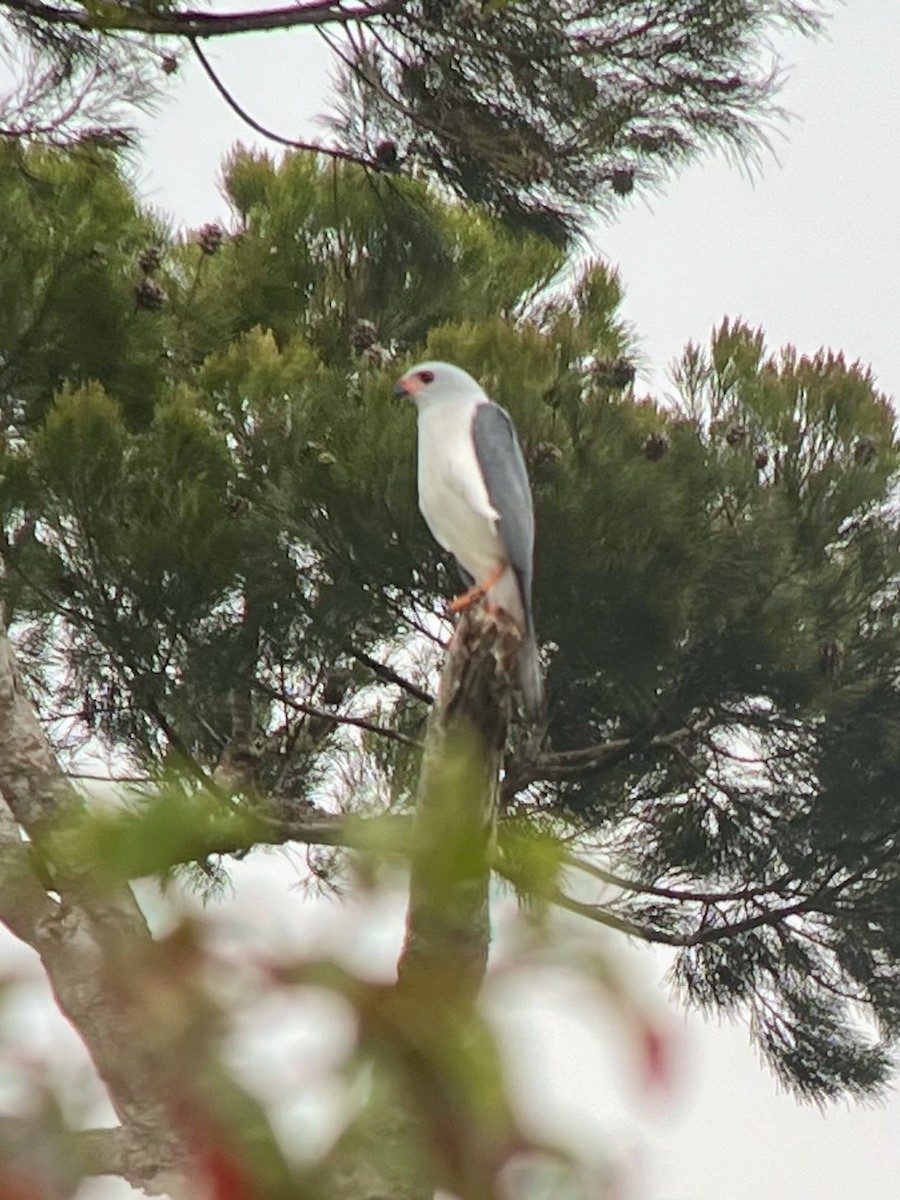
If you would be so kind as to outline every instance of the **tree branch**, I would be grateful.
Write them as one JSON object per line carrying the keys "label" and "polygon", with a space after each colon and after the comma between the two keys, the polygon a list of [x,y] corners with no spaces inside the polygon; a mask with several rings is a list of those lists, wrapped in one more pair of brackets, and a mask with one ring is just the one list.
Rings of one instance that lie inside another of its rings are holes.
{"label": "tree branch", "polygon": [[507,802],[533,782],[560,782],[602,772],[616,766],[635,752],[645,750],[667,750],[683,755],[681,742],[707,729],[712,720],[711,713],[702,713],[694,724],[686,724],[668,732],[652,733],[653,726],[639,735],[611,740],[591,746],[569,751],[542,754],[536,758],[510,764],[502,789],[503,799]]}
{"label": "tree branch", "polygon": [[362,4],[352,8],[344,6],[341,0],[319,0],[307,4],[229,14],[215,14],[192,10],[182,12],[141,10],[120,3],[91,9],[87,7],[64,8],[43,3],[39,0],[3,0],[0,7],[22,14],[35,22],[92,31],[134,32],[157,36],[170,36],[188,39],[217,37],[243,33],[282,30],[304,26],[316,27],[365,21],[403,9],[402,0],[386,0],[382,3]]}
{"label": "tree branch", "polygon": [[323,721],[355,727],[401,743],[416,749],[421,749],[421,743],[398,730],[383,726],[369,720],[340,713],[291,698],[259,680],[254,680],[252,686],[262,694],[288,706],[292,709]]}
{"label": "tree branch", "polygon": [[[140,1135],[159,1157],[174,1167],[181,1153],[169,1125],[164,1088],[148,1066],[140,1031],[130,1013],[110,1003],[104,988],[105,967],[150,942],[149,930],[131,891],[123,886],[99,898],[90,885],[91,863],[80,864],[82,873],[60,868],[43,854],[50,822],[64,810],[79,810],[80,800],[60,769],[24,687],[6,630],[0,625],[0,792],[3,802],[0,806],[0,918],[13,933],[38,952],[60,1008],[82,1037],[124,1129]],[[43,887],[31,855],[38,855],[49,871],[58,900],[50,899]],[[18,825],[30,834],[33,848],[22,841]]]}
{"label": "tree branch", "polygon": [[200,48],[196,37],[190,36],[188,40],[195,55],[204,71],[224,101],[241,120],[260,135],[279,144],[294,149],[324,154],[333,158],[365,166],[376,167],[375,163],[370,159],[336,147],[329,147],[320,143],[308,142],[289,138],[266,127],[250,114],[236,99],[222,81]]}
{"label": "tree branch", "polygon": [[755,898],[780,892],[793,877],[788,873],[783,874],[771,883],[745,887],[725,892],[692,890],[651,884],[615,873],[570,853],[565,856],[566,864],[604,883],[636,894],[649,895],[681,902],[715,903]]}
{"label": "tree branch", "polygon": [[153,1143],[122,1128],[92,1128],[71,1132],[66,1139],[66,1146],[83,1174],[90,1175],[106,1174],[119,1176],[137,1188],[146,1185],[148,1179],[159,1179],[171,1170],[171,1163],[161,1156]]}
{"label": "tree branch", "polygon": [[378,661],[363,651],[349,646],[346,653],[367,667],[378,677],[384,681],[398,686],[410,695],[428,705],[432,705],[435,699],[429,692],[408,680],[385,664]]}
{"label": "tree branch", "polygon": [[795,903],[763,910],[751,916],[718,925],[703,924],[688,932],[674,933],[644,925],[619,916],[602,905],[578,901],[556,888],[543,898],[558,906],[602,925],[613,928],[644,941],[679,948],[686,948],[728,939],[767,925],[776,926],[791,916],[819,911],[823,901],[840,889],[832,888],[814,893]]}
{"label": "tree branch", "polygon": [[648,744],[631,737],[618,739],[579,750],[543,754],[537,758],[513,766],[504,782],[504,799],[509,799],[533,782],[557,782],[608,769],[627,758],[637,746]]}

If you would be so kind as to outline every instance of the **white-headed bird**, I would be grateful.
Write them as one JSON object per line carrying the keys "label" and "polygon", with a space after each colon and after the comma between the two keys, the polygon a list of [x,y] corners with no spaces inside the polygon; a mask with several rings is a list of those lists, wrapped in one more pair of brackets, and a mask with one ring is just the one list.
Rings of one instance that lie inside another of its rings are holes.
{"label": "white-headed bird", "polygon": [[442,362],[424,362],[410,369],[397,384],[396,393],[409,396],[418,408],[418,489],[420,510],[437,542],[455,557],[469,589],[450,606],[456,612],[481,599],[510,615],[519,625],[523,638],[518,657],[518,679],[527,715],[537,723],[543,712],[543,686],[532,611],[534,532],[533,503],[525,464],[514,426],[507,412],[489,399],[477,382],[461,368]]}

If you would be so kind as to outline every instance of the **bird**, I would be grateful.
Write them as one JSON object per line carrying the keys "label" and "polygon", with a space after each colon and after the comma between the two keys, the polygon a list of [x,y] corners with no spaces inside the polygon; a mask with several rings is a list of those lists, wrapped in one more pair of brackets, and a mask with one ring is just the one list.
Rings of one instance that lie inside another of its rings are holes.
{"label": "bird", "polygon": [[517,676],[526,716],[535,724],[541,721],[544,707],[543,682],[533,616],[532,592],[535,527],[532,496],[523,455],[513,422],[505,409],[493,402],[470,374],[449,362],[431,361],[412,366],[397,383],[395,393],[410,398],[418,409],[418,506],[435,540],[455,558],[468,589],[451,603],[451,611],[459,612],[480,601],[504,611],[518,624],[522,637],[517,660]]}

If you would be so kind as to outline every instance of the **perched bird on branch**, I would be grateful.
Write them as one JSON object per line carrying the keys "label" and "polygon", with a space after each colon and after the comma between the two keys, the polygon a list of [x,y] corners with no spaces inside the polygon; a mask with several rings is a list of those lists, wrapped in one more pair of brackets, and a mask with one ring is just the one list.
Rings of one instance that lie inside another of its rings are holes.
{"label": "perched bird on branch", "polygon": [[524,459],[512,421],[505,410],[491,401],[475,380],[462,369],[444,362],[423,362],[404,374],[394,390],[411,398],[418,408],[418,486],[420,510],[437,542],[455,557],[469,589],[450,604],[456,613],[479,601],[509,614],[523,633],[517,664],[519,684],[527,717],[537,723],[543,713],[543,686],[532,611],[534,520],[532,498]]}

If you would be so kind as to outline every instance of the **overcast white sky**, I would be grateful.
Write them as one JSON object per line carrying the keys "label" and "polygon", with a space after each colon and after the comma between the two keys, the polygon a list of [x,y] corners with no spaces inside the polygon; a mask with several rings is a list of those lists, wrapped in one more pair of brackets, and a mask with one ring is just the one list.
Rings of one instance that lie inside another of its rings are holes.
{"label": "overcast white sky", "polygon": [[[871,364],[884,391],[900,396],[900,4],[897,0],[859,0],[835,11],[828,38],[812,43],[793,39],[781,46],[792,73],[782,101],[798,118],[773,138],[779,161],[768,160],[754,178],[716,159],[699,163],[650,201],[635,200],[614,224],[595,231],[593,249],[619,267],[626,287],[625,315],[636,326],[648,364],[642,383],[648,390],[667,390],[667,366],[689,339],[704,339],[726,313],[762,325],[773,347],[790,341],[806,352],[825,344]],[[616,1044],[619,1036],[590,998],[541,984],[512,1002],[505,1016],[518,1036],[515,1063],[524,1083],[582,1139],[628,1164],[626,1200],[896,1200],[900,1175],[900,1104],[894,1096],[885,1107],[800,1108],[761,1068],[743,1029],[686,1020],[661,987],[658,1001],[679,1037],[680,1080],[674,1096],[652,1105],[639,1092]],[[187,65],[173,85],[171,102],[146,125],[145,153],[136,172],[143,195],[182,225],[194,225],[226,215],[215,185],[220,158],[234,140],[258,141],[228,113],[194,67]],[[311,136],[315,114],[325,111],[328,68],[319,40],[311,34],[245,38],[214,48],[213,57],[224,78],[254,115],[287,135]],[[281,861],[270,856],[250,860],[238,868],[239,899],[221,912],[224,919],[293,929],[332,918],[304,908]],[[22,1044],[73,1046],[69,1031],[36,1005],[23,1026]],[[654,989],[666,962],[647,951],[619,949]],[[385,913],[379,937],[389,951],[399,938],[399,913]],[[119,1185],[105,1184],[81,1191],[80,1200],[131,1195]]]}

